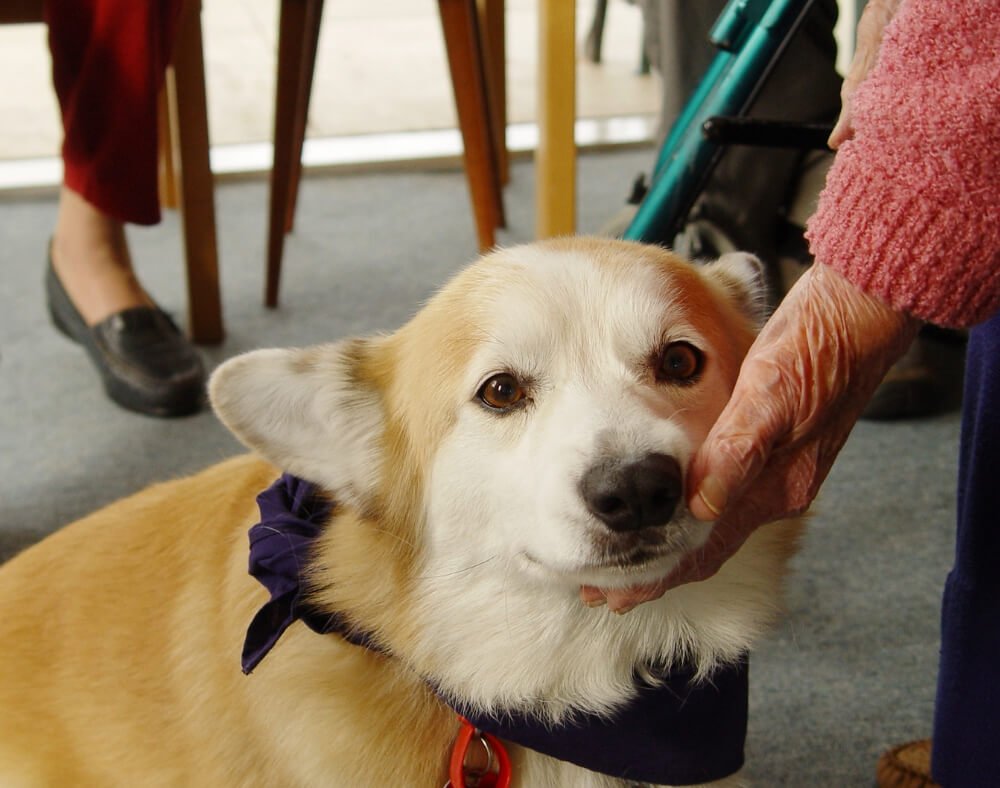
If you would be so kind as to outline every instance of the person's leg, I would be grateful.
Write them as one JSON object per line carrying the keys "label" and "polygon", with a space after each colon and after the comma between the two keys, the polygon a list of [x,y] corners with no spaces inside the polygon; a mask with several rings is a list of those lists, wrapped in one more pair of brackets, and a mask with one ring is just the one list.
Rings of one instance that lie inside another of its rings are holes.
{"label": "person's leg", "polygon": [[51,250],[53,268],[87,325],[92,325],[125,308],[153,305],[133,273],[124,232],[124,222],[152,224],[160,219],[157,189],[157,103],[181,9],[181,0],[138,2],[131,0],[47,0],[45,8],[53,66],[53,78],[64,125],[63,159],[64,180]]}
{"label": "person's leg", "polygon": [[154,305],[134,274],[122,222],[103,213],[65,184],[61,190],[57,220],[52,239],[51,256],[53,268],[87,325],[93,326],[115,313],[131,307]]}
{"label": "person's leg", "polygon": [[947,581],[942,611],[942,640],[933,736],[932,768],[935,780],[946,786],[983,787],[1000,785],[1000,640],[1000,487],[995,476],[1000,465],[1000,316],[970,331],[967,352],[958,489],[957,545],[955,563]]}
{"label": "person's leg", "polygon": [[158,99],[184,0],[47,0],[45,10],[49,31],[54,81],[64,124],[64,180],[45,280],[50,314],[57,328],[84,347],[102,378],[107,394],[121,406],[149,415],[178,416],[198,411],[204,396],[204,370],[200,357],[169,316],[157,307],[134,275],[123,223],[152,224],[159,220],[157,181]]}

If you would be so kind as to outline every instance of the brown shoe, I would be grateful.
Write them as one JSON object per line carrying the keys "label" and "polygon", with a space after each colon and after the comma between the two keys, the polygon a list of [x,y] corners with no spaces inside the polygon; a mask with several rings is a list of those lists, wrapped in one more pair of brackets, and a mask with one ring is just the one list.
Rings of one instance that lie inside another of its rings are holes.
{"label": "brown shoe", "polygon": [[931,739],[924,739],[897,746],[884,753],[879,759],[876,769],[877,788],[941,788],[931,777]]}

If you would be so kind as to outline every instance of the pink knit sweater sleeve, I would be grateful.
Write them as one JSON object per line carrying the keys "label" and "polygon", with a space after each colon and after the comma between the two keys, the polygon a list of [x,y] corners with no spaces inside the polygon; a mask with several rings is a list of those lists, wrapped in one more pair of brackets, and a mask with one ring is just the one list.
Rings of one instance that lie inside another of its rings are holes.
{"label": "pink knit sweater sleeve", "polygon": [[816,212],[809,222],[807,237],[816,260],[837,270],[858,287],[925,321],[948,326],[971,326],[1000,311],[1000,0],[906,0],[886,31],[877,65],[854,95],[854,139],[842,145],[831,169]]}

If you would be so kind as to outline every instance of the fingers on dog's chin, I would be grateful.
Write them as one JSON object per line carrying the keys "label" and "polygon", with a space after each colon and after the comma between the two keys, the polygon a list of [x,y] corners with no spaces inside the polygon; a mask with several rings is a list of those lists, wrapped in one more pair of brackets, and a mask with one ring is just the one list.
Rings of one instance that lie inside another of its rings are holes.
{"label": "fingers on dog's chin", "polygon": [[660,589],[651,585],[617,589],[603,589],[591,586],[580,586],[580,600],[588,607],[594,608],[606,606],[611,612],[622,614],[626,613],[643,603],[658,598],[667,588]]}
{"label": "fingers on dog's chin", "polygon": [[580,586],[580,600],[589,607],[600,607],[606,605],[611,612],[624,614],[644,603],[659,599],[670,589],[698,578],[689,576],[693,565],[686,562],[661,579],[647,583],[621,588],[600,588],[593,586]]}
{"label": "fingers on dog's chin", "polygon": [[607,601],[604,591],[596,587],[584,585],[580,587],[579,595],[582,602],[589,607],[600,607],[605,605]]}
{"label": "fingers on dog's chin", "polygon": [[621,589],[612,589],[605,592],[608,609],[616,613],[622,614],[630,611],[641,604],[658,599],[670,588],[676,585],[676,577],[674,573],[665,578],[652,583]]}

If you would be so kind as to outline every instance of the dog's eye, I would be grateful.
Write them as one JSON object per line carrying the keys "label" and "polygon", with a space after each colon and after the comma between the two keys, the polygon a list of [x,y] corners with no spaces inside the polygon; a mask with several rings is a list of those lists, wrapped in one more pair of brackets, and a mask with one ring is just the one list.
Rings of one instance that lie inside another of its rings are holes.
{"label": "dog's eye", "polygon": [[488,407],[497,410],[505,410],[522,401],[526,395],[526,391],[519,381],[512,375],[508,373],[499,373],[486,380],[477,393],[477,397]]}
{"label": "dog's eye", "polygon": [[657,370],[657,378],[662,381],[682,383],[693,381],[701,370],[703,359],[702,352],[688,342],[678,341],[667,345],[661,353]]}

